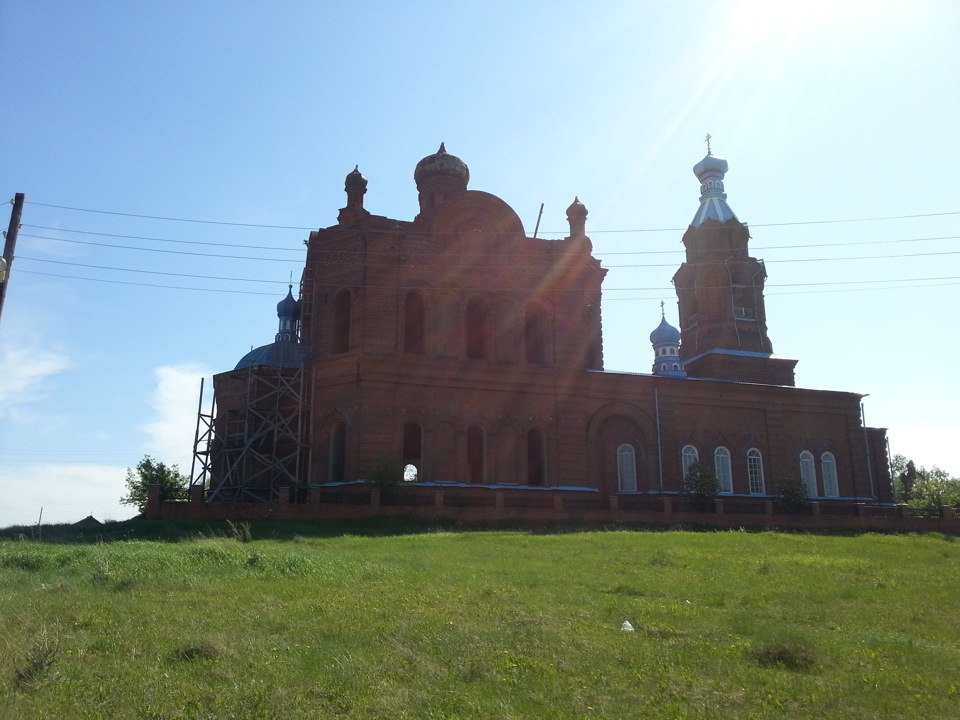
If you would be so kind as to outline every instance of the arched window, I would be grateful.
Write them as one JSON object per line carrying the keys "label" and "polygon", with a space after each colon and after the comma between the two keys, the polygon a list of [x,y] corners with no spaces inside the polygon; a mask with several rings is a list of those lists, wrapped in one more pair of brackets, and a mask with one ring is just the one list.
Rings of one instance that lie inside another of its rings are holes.
{"label": "arched window", "polygon": [[479,359],[487,358],[489,350],[489,322],[488,315],[485,305],[478,299],[472,299],[467,303],[466,314],[466,354],[468,358]]}
{"label": "arched window", "polygon": [[532,306],[527,308],[524,327],[525,353],[526,363],[544,365],[548,364],[548,327],[546,314],[542,308]]}
{"label": "arched window", "polygon": [[425,339],[426,315],[424,299],[419,292],[410,292],[406,295],[404,310],[404,331],[403,344],[404,352],[414,354],[425,354]]}
{"label": "arched window", "polygon": [[805,486],[808,497],[817,497],[817,485],[815,464],[813,454],[808,451],[802,451],[799,457],[801,478]]}
{"label": "arched window", "polygon": [[479,427],[474,425],[468,428],[467,433],[467,459],[469,478],[469,483],[479,484],[484,482],[485,478],[485,443],[483,430]]}
{"label": "arched window", "polygon": [[636,456],[635,450],[633,446],[629,444],[620,444],[617,449],[618,486],[621,492],[635,492],[637,489]]}
{"label": "arched window", "polygon": [[350,347],[351,303],[351,296],[349,290],[343,290],[334,297],[333,306],[332,347],[332,353],[336,354],[348,352]]}
{"label": "arched window", "polygon": [[821,456],[821,464],[824,486],[824,494],[828,497],[839,497],[839,492],[837,470],[835,456],[830,452],[824,452]]}
{"label": "arched window", "polygon": [[404,466],[403,471],[403,482],[416,482],[418,478],[419,473],[418,468],[414,465],[409,463]]}
{"label": "arched window", "polygon": [[527,481],[529,485],[539,486],[546,484],[546,445],[544,433],[538,429],[530,429],[527,434]]}
{"label": "arched window", "polygon": [[328,463],[328,482],[343,482],[345,477],[346,433],[346,427],[342,420],[334,423],[330,435]]}
{"label": "arched window", "polygon": [[403,428],[402,447],[402,461],[404,466],[404,476],[408,475],[406,466],[412,465],[417,478],[419,479],[419,470],[422,466],[422,430],[420,425],[415,422],[406,422]]}
{"label": "arched window", "polygon": [[760,451],[755,448],[751,448],[747,454],[749,489],[751,494],[765,494],[765,488],[762,457]]}
{"label": "arched window", "polygon": [[715,471],[719,487],[719,492],[724,493],[733,493],[731,458],[729,450],[724,447],[718,447],[715,451],[714,455],[715,465]]}
{"label": "arched window", "polygon": [[691,466],[698,462],[699,457],[697,448],[691,445],[683,446],[682,453],[682,461],[683,475],[685,478]]}

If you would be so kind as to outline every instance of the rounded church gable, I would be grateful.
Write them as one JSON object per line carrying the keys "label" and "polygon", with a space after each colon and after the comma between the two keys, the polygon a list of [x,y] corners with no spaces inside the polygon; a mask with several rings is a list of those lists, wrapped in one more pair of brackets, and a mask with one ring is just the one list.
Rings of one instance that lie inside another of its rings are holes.
{"label": "rounded church gable", "polygon": [[516,212],[505,201],[494,195],[482,191],[468,190],[446,202],[438,209],[433,219],[431,228],[432,232],[455,234],[458,238],[471,239],[474,235],[477,242],[490,242],[498,239],[523,238],[525,234],[522,222]]}

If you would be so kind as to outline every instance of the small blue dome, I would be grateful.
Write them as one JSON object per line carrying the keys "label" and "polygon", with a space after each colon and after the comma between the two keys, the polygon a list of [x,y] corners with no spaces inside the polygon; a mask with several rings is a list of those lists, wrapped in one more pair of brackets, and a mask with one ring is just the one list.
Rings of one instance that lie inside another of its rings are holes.
{"label": "small blue dome", "polygon": [[669,324],[663,316],[660,324],[649,336],[650,342],[655,346],[665,344],[676,345],[680,344],[681,335],[680,331]]}
{"label": "small blue dome", "polygon": [[243,369],[255,366],[260,366],[284,368],[299,368],[301,364],[301,347],[299,343],[291,341],[279,341],[251,350],[236,365],[235,370]]}
{"label": "small blue dome", "polygon": [[277,314],[281,317],[285,316],[295,318],[299,315],[299,303],[292,295],[292,287],[291,285],[287,295],[277,306]]}
{"label": "small blue dome", "polygon": [[729,166],[727,160],[708,154],[694,166],[693,171],[696,176],[701,179],[709,173],[717,173],[722,176],[728,172]]}

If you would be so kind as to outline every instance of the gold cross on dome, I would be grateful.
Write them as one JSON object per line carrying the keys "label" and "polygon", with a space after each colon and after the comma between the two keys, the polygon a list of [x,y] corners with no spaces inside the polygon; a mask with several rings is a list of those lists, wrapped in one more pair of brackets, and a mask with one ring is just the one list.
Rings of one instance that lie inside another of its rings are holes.
{"label": "gold cross on dome", "polygon": [[705,140],[707,144],[708,151],[708,155],[712,154],[711,148],[710,141],[712,137],[710,133],[707,133],[705,139]]}

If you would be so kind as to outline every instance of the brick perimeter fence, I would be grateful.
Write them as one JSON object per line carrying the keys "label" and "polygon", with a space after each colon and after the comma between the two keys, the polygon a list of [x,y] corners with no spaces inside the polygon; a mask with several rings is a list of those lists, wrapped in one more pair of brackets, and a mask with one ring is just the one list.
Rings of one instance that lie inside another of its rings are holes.
{"label": "brick perimeter fence", "polygon": [[539,522],[580,521],[591,523],[629,523],[668,526],[691,525],[722,528],[741,527],[758,528],[771,527],[818,530],[845,529],[914,532],[932,531],[960,535],[960,520],[951,507],[942,508],[938,516],[919,516],[903,505],[891,506],[845,501],[812,501],[798,513],[786,512],[775,499],[719,498],[707,506],[685,504],[679,496],[637,495],[633,494],[604,496],[599,493],[552,489],[527,489],[406,486],[392,492],[361,484],[300,491],[293,496],[289,488],[280,488],[276,502],[207,502],[202,487],[192,487],[185,500],[159,501],[159,486],[149,486],[147,516],[152,519],[311,520],[404,516],[482,524],[506,520]]}

